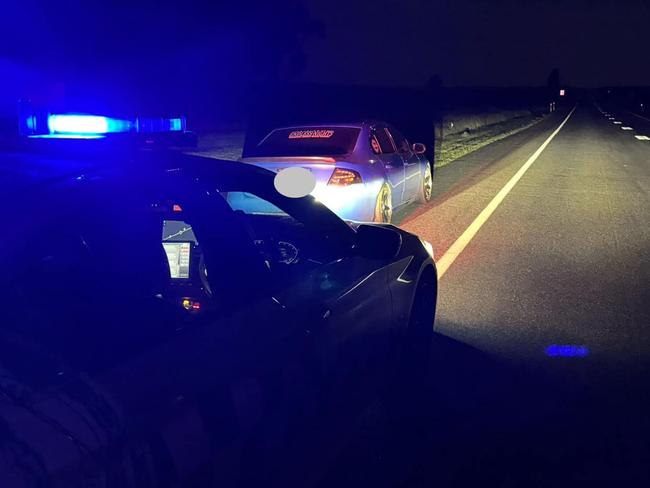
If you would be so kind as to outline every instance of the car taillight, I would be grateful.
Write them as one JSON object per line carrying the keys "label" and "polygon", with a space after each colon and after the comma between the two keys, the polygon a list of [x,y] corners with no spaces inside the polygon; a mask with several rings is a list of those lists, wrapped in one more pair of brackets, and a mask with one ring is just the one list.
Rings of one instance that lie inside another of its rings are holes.
{"label": "car taillight", "polygon": [[328,185],[346,186],[358,183],[363,183],[360,174],[356,171],[339,168],[336,168],[328,181]]}

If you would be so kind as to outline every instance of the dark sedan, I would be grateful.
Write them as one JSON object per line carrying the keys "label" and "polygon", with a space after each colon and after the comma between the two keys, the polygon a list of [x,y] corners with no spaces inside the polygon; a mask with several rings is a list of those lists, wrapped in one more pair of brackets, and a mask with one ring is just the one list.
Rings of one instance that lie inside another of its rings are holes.
{"label": "dark sedan", "polygon": [[[388,225],[348,225],[311,197],[287,198],[275,191],[272,172],[252,166],[156,152],[108,159],[109,168],[80,171],[73,176],[28,183],[13,193],[3,219],[0,325],[0,438],[0,477],[3,486],[184,486],[191,484],[217,486],[269,485],[276,482],[307,486],[318,472],[314,467],[327,458],[323,453],[369,397],[403,380],[400,374],[416,374],[426,361],[427,341],[434,321],[437,284],[435,264],[422,240]],[[227,197],[242,192],[277,208],[277,212],[258,214],[231,207]],[[35,165],[63,165],[64,161],[50,158]]]}

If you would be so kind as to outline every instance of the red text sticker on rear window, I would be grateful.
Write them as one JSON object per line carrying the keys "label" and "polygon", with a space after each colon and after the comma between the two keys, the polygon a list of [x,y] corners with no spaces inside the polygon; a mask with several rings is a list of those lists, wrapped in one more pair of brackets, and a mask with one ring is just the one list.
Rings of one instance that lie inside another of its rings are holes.
{"label": "red text sticker on rear window", "polygon": [[297,130],[289,133],[288,139],[296,139],[317,138],[324,139],[331,138],[334,133],[334,130]]}

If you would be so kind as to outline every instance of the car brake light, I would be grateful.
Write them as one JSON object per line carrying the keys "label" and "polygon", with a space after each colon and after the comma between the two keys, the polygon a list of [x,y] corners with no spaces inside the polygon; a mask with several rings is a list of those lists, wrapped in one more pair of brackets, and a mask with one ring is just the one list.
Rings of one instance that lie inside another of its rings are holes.
{"label": "car brake light", "polygon": [[336,168],[328,181],[328,185],[342,186],[346,186],[359,183],[363,183],[360,174],[356,171],[339,168]]}

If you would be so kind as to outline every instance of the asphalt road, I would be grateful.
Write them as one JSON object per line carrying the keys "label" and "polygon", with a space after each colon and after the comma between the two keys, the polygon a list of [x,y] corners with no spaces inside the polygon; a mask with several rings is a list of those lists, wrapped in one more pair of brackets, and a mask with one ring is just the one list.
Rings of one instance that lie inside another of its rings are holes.
{"label": "asphalt road", "polygon": [[[441,277],[431,365],[427,385],[403,398],[397,411],[379,401],[369,410],[322,486],[480,486],[484,487],[650,486],[650,142],[634,136],[650,134],[650,121],[617,109],[601,107],[615,119],[611,121],[597,106],[580,105],[490,215]],[[560,111],[532,128],[477,151],[436,172],[433,202],[402,217],[401,226],[430,240],[440,261],[477,217],[564,120],[569,110]],[[549,356],[553,352],[572,353],[571,357]]]}

